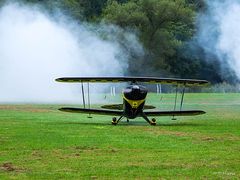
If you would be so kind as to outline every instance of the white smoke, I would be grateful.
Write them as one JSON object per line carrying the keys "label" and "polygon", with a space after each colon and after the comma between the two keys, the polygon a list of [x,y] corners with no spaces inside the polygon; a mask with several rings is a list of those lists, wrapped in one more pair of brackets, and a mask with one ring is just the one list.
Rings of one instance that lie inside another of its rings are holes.
{"label": "white smoke", "polygon": [[221,0],[223,1],[215,0],[209,0],[205,3],[207,3],[207,9],[204,13],[199,16],[199,33],[198,35],[199,41],[202,46],[207,52],[214,53],[218,58],[221,62],[222,66],[222,70],[224,73],[224,66],[227,64],[232,68],[240,80],[240,19],[240,0]]}
{"label": "white smoke", "polygon": [[[70,102],[74,103],[80,101],[80,89],[79,85],[62,84],[54,81],[55,78],[66,76],[102,76],[123,75],[124,71],[127,67],[127,62],[128,54],[124,53],[116,41],[103,40],[93,31],[88,30],[93,28],[88,25],[78,24],[73,21],[68,21],[67,18],[62,17],[56,22],[47,15],[43,13],[37,8],[22,6],[15,4],[9,4],[0,9],[0,80],[1,84],[0,91],[0,102],[5,103],[15,102],[28,103],[32,102],[43,103]],[[131,42],[133,47],[141,47],[137,42],[136,36],[131,36],[132,40]],[[102,25],[99,27],[99,29],[108,27]],[[117,27],[109,27],[116,31]]]}

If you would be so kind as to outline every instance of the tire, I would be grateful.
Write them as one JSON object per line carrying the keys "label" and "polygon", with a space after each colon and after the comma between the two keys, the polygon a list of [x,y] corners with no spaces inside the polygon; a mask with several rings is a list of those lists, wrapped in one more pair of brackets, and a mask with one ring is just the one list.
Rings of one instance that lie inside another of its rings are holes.
{"label": "tire", "polygon": [[115,118],[114,116],[112,119],[112,122],[114,122],[114,124],[117,120],[116,116]]}
{"label": "tire", "polygon": [[156,119],[154,118],[152,118],[152,122],[155,123],[156,121]]}

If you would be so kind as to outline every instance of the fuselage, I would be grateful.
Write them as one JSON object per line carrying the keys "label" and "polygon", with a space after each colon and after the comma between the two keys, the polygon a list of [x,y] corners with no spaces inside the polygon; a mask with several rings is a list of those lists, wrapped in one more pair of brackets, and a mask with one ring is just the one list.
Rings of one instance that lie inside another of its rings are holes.
{"label": "fuselage", "polygon": [[147,94],[148,91],[147,90],[144,86],[138,85],[131,85],[124,89],[123,92],[123,106],[124,116],[130,119],[133,119],[142,114],[144,107],[145,101]]}

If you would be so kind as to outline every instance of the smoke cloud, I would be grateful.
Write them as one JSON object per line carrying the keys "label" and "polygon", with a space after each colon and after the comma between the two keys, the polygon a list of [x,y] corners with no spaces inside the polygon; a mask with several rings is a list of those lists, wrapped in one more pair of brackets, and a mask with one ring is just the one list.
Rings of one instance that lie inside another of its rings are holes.
{"label": "smoke cloud", "polygon": [[227,64],[229,66],[234,70],[239,80],[240,78],[240,19],[240,0],[221,0],[223,1],[215,0],[209,0],[205,3],[207,3],[207,9],[204,13],[199,15],[199,29],[198,40],[201,45],[206,51],[206,52],[213,53],[217,56],[221,63],[222,67],[222,73],[224,73],[224,70]]}
{"label": "smoke cloud", "polygon": [[[97,25],[89,25],[86,23],[79,24],[63,16],[59,17],[57,21],[42,12],[36,7],[29,7],[16,4],[8,4],[0,9],[0,80],[1,84],[0,93],[0,103],[33,103],[79,103],[81,100],[81,90],[79,85],[57,83],[53,80],[58,77],[67,76],[123,76],[127,67],[127,61],[129,54],[124,51],[116,40],[116,36],[121,30],[115,26]],[[125,39],[128,39],[128,46],[136,50],[142,51],[141,46],[134,35],[129,32],[124,32]]]}

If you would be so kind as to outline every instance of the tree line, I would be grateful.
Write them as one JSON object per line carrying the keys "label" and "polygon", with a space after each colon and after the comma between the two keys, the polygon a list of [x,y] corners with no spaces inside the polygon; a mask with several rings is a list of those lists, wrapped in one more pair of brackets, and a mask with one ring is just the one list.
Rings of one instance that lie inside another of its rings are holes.
{"label": "tree line", "polygon": [[[143,75],[161,76],[185,78],[193,78],[206,79],[214,83],[228,82],[229,83],[235,83],[234,79],[237,79],[235,74],[228,65],[225,68],[225,74],[221,73],[221,65],[215,55],[205,51],[197,42],[196,37],[197,29],[196,24],[197,14],[205,10],[206,5],[204,0],[57,0],[53,1],[49,0],[19,0],[20,3],[39,4],[50,13],[59,8],[65,14],[70,16],[78,22],[86,21],[90,23],[96,23],[103,22],[107,24],[115,24],[123,29],[137,31],[138,37],[145,50],[144,55],[139,55],[132,53],[128,63],[128,75]],[[4,0],[0,0],[0,4],[3,4]]]}

